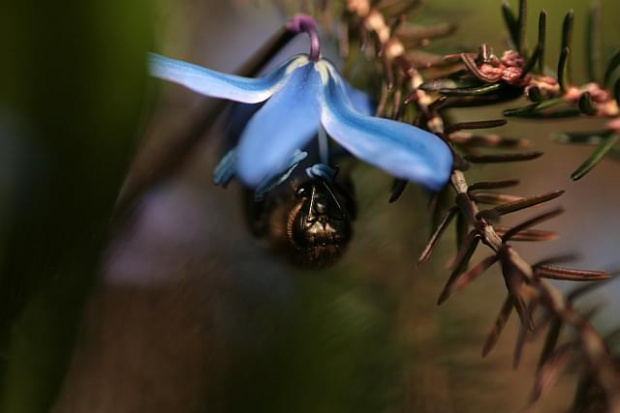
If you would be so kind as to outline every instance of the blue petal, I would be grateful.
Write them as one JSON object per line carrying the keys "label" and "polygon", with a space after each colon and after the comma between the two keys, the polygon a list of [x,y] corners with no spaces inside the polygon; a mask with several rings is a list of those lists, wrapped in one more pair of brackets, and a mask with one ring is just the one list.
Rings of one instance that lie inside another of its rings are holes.
{"label": "blue petal", "polygon": [[315,63],[309,63],[294,70],[289,76],[286,85],[277,92],[253,117],[243,133],[238,149],[238,175],[243,182],[250,186],[255,187],[265,179],[284,170],[296,149],[302,149],[312,137],[316,135],[320,122],[320,103],[323,89],[320,76],[315,69]]}
{"label": "blue petal", "polygon": [[268,178],[259,184],[255,191],[254,196],[255,201],[261,201],[268,192],[272,190],[279,185],[286,181],[301,162],[307,157],[308,153],[304,151],[298,150],[294,154],[292,160],[291,158],[288,168],[283,172],[274,176]]}
{"label": "blue petal", "polygon": [[225,188],[231,182],[234,177],[236,173],[236,169],[237,159],[236,149],[232,149],[222,158],[215,169],[213,177],[213,181],[216,186],[221,186]]}
{"label": "blue petal", "polygon": [[305,170],[307,176],[312,179],[322,179],[331,183],[336,176],[337,170],[333,168],[328,165],[320,163],[316,163],[309,167]]}
{"label": "blue petal", "polygon": [[264,102],[254,104],[236,103],[232,104],[230,110],[225,119],[227,138],[228,142],[234,143],[238,143],[240,137],[248,122],[264,104]]}
{"label": "blue petal", "polygon": [[452,154],[446,143],[433,134],[404,123],[379,118],[364,116],[355,111],[348,100],[344,84],[335,70],[329,67],[330,76],[326,86],[322,116],[322,124],[332,138],[358,158],[376,166],[399,178],[416,182],[432,190],[439,190],[447,181],[451,172],[453,159]]}
{"label": "blue petal", "polygon": [[357,89],[352,86],[347,82],[343,80],[343,83],[345,87],[348,98],[353,108],[362,115],[371,116],[375,113],[375,108],[369,96],[365,93]]}
{"label": "blue petal", "polygon": [[265,101],[285,83],[288,73],[296,67],[308,61],[306,56],[295,56],[262,78],[255,79],[225,74],[196,65],[150,53],[149,58],[150,72],[153,76],[179,84],[199,93],[209,96],[247,103],[255,103]]}

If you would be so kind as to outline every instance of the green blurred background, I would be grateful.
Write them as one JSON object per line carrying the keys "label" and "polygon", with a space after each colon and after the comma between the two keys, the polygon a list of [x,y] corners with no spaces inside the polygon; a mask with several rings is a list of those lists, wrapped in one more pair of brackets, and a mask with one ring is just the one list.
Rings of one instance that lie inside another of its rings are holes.
{"label": "green blurred background", "polygon": [[[364,165],[354,170],[360,209],[355,238],[345,259],[331,270],[310,274],[289,268],[249,236],[244,227],[238,188],[213,188],[210,179],[222,139],[216,120],[204,119],[214,102],[175,86],[147,79],[145,53],[155,51],[227,72],[235,70],[284,20],[270,2],[128,0],[43,2],[20,0],[3,5],[0,21],[0,155],[0,177],[0,412],[276,412],[477,412],[518,411],[526,404],[540,343],[527,350],[528,356],[518,372],[511,371],[511,353],[517,326],[512,321],[496,350],[484,360],[479,354],[485,336],[504,297],[503,280],[494,271],[438,309],[434,304],[448,274],[444,267],[454,248],[451,233],[428,265],[418,269],[414,263],[430,231],[424,192],[410,186],[401,202],[387,205],[390,178]],[[548,155],[528,166],[482,168],[474,173],[487,179],[521,176],[523,196],[563,187],[569,191],[560,201],[569,211],[551,225],[563,238],[543,248],[524,246],[520,249],[532,262],[559,252],[578,251],[584,257],[577,265],[607,270],[617,268],[618,225],[614,219],[620,203],[615,191],[620,165],[607,160],[580,183],[570,183],[568,177],[589,149],[560,146],[550,141],[549,134],[570,128],[589,129],[592,122],[543,124],[512,122],[501,132],[529,138]],[[440,53],[487,42],[503,51],[505,38],[498,0],[471,2],[430,0],[412,17],[420,23],[457,22],[458,35],[432,45]],[[117,197],[130,170],[128,186],[151,173],[174,149],[176,140],[190,134],[202,137],[180,169],[142,193],[127,215],[111,222]],[[536,15],[543,6],[548,12],[548,64],[555,66],[561,21],[568,8],[576,9],[574,80],[583,80],[583,35],[587,1],[529,1],[530,29],[536,28]],[[619,2],[602,1],[605,57],[620,45]],[[603,330],[611,328],[620,308],[617,282],[590,301],[606,300],[609,305],[596,322]],[[565,377],[540,411],[566,411],[571,401],[575,377]],[[500,117],[502,107],[458,110],[456,119],[477,120]]]}

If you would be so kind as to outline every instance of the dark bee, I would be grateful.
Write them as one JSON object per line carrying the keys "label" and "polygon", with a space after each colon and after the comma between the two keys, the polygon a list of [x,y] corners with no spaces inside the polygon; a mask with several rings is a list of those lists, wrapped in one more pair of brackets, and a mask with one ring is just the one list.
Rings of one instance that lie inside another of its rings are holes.
{"label": "dark bee", "polygon": [[[308,155],[285,181],[259,195],[250,189],[244,190],[244,201],[247,223],[254,236],[266,240],[271,248],[285,257],[294,264],[306,268],[319,269],[333,264],[341,258],[352,236],[356,209],[353,184],[348,174],[323,164],[322,160],[329,162],[336,156],[347,156],[346,152],[320,155],[321,149],[315,138],[305,150]],[[228,142],[237,142],[239,137],[249,118],[259,109],[261,105],[237,105],[232,107],[228,132]],[[326,173],[314,173],[307,171],[326,171]]]}
{"label": "dark bee", "polygon": [[303,267],[318,269],[335,263],[343,254],[352,236],[353,230],[352,225],[356,212],[352,183],[349,179],[336,176],[332,179],[314,176],[305,178],[297,176],[284,183],[267,194],[263,200],[256,201],[252,192],[248,191],[246,200],[248,223],[255,236],[265,238],[275,250],[280,252],[295,264]]}

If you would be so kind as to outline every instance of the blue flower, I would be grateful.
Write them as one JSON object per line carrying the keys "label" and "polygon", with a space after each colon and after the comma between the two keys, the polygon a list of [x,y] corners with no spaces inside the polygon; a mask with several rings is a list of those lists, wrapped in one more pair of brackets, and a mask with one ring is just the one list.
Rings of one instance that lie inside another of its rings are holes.
{"label": "blue flower", "polygon": [[452,154],[447,144],[435,135],[405,123],[369,116],[361,111],[359,104],[351,104],[356,94],[343,80],[331,62],[322,58],[312,59],[307,55],[296,55],[263,77],[255,79],[220,73],[198,66],[151,53],[150,58],[151,75],[177,83],[204,95],[246,103],[257,103],[266,101],[250,120],[242,134],[236,155],[237,174],[244,183],[253,187],[288,168],[295,152],[304,148],[322,126],[330,137],[356,157],[385,171],[398,178],[416,182],[432,190],[439,190],[449,178],[453,161]]}

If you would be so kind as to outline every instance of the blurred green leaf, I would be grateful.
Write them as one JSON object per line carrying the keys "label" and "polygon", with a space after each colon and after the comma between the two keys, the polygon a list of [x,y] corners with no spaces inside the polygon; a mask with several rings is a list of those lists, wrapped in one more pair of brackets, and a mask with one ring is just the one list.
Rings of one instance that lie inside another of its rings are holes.
{"label": "blurred green leaf", "polygon": [[612,76],[615,71],[620,65],[620,50],[618,50],[618,52],[611,58],[606,70],[604,77],[604,85],[609,85],[611,81],[612,77]]}
{"label": "blurred green leaf", "polygon": [[539,13],[538,30],[538,37],[537,46],[540,51],[540,55],[538,61],[538,72],[543,75],[545,71],[545,62],[546,40],[546,27],[547,13],[544,9]]}
{"label": "blurred green leaf", "polygon": [[437,92],[446,96],[478,96],[497,91],[503,86],[499,83],[493,83],[495,84],[486,85],[478,87],[457,89],[441,89]]}
{"label": "blurred green leaf", "polygon": [[393,388],[398,379],[399,370],[395,356],[395,345],[391,334],[393,314],[380,294],[352,284],[332,274],[316,277],[307,273],[308,278],[303,279],[299,286],[300,295],[296,298],[294,307],[289,313],[277,340],[268,344],[265,351],[248,355],[237,360],[230,373],[232,382],[229,388],[233,393],[226,411],[241,412],[289,413],[342,412],[381,412],[395,396]]}
{"label": "blurred green leaf", "polygon": [[501,6],[502,14],[505,23],[510,35],[511,40],[517,49],[519,48],[519,40],[520,36],[519,31],[519,22],[517,17],[512,10],[509,3],[506,1],[504,1]]}
{"label": "blurred green leaf", "polygon": [[613,134],[602,140],[601,141],[596,149],[571,175],[571,179],[576,181],[580,179],[586,175],[590,170],[595,167],[605,155],[611,150],[618,140],[619,136],[617,134]]}
{"label": "blurred green leaf", "polygon": [[563,102],[561,98],[556,98],[554,99],[550,99],[540,102],[518,108],[508,109],[504,110],[503,115],[509,117],[527,117],[528,115],[532,115],[543,110],[550,108]]}
{"label": "blurred green leaf", "polygon": [[600,1],[596,0],[591,4],[587,22],[587,26],[585,30],[586,38],[586,53],[587,57],[586,62],[586,68],[589,81],[596,82],[600,79],[598,77],[601,64],[601,12]]}
{"label": "blurred green leaf", "polygon": [[0,412],[49,412],[58,392],[71,353],[82,306],[95,276],[105,242],[112,210],[132,153],[139,120],[143,110],[146,85],[145,53],[151,48],[151,3],[145,0],[133,0],[40,2],[35,0],[25,0],[4,5],[0,20],[0,47],[3,51],[3,63],[0,67],[1,118],[20,126],[9,138],[26,148],[21,164],[15,171],[13,201],[15,205],[6,234],[5,258],[2,263],[0,283],[0,350],[4,356],[0,364]]}
{"label": "blurred green leaf", "polygon": [[563,93],[567,91],[566,90],[568,85],[568,68],[570,51],[570,47],[564,47],[561,52],[558,62],[558,71],[557,69],[558,76],[557,80],[560,87],[560,89]]}
{"label": "blurred green leaf", "polygon": [[574,144],[582,144],[595,145],[599,143],[608,136],[609,132],[607,131],[603,131],[601,132],[590,132],[578,133],[570,132],[572,133],[565,132],[558,134],[554,137],[557,141],[561,143]]}

